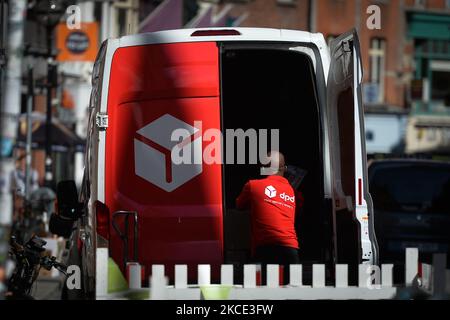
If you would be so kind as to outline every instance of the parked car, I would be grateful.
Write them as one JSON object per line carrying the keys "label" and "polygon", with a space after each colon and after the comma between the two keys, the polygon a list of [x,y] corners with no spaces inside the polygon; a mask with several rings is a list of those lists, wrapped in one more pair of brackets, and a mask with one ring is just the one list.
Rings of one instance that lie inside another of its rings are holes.
{"label": "parked car", "polygon": [[[183,128],[197,132],[194,121],[202,121],[202,130],[214,129],[280,129],[280,150],[287,156],[289,164],[305,169],[308,173],[302,184],[305,203],[297,222],[302,262],[307,263],[352,263],[377,263],[377,249],[372,219],[372,204],[368,189],[363,112],[361,97],[362,64],[357,34],[353,30],[333,40],[329,48],[322,34],[288,30],[244,28],[174,30],[128,36],[104,41],[97,58],[93,73],[85,173],[80,197],[85,213],[79,224],[79,240],[86,279],[93,279],[95,272],[95,251],[99,246],[108,246],[110,255],[124,272],[127,261],[136,260],[146,268],[145,279],[149,276],[152,264],[165,264],[168,277],[173,280],[173,264],[188,264],[190,280],[196,277],[196,264],[212,264],[213,280],[218,278],[220,263],[247,263],[249,230],[242,229],[242,220],[235,216],[234,201],[247,179],[258,177],[259,164],[196,164],[177,167],[171,161],[170,155],[173,145],[169,136],[174,129]],[[207,144],[194,139],[203,152]],[[86,280],[87,290],[92,291],[91,281]],[[124,220],[129,218],[129,229],[125,228]]]}
{"label": "parked car", "polygon": [[403,281],[403,271],[405,259],[405,248],[414,247],[419,249],[421,262],[432,263],[432,253],[445,253],[449,256],[450,250],[450,163],[430,160],[400,159],[375,161],[369,165],[369,187],[373,199],[375,228],[380,250],[380,263],[394,263],[396,282]]}

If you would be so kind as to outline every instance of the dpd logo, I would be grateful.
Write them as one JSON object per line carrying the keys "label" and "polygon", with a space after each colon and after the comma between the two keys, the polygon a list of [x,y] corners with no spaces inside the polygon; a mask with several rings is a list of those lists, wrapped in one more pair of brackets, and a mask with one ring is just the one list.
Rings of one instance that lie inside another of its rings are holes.
{"label": "dpd logo", "polygon": [[277,193],[276,189],[271,185],[270,185],[265,188],[265,195],[270,198],[272,198],[276,197]]}

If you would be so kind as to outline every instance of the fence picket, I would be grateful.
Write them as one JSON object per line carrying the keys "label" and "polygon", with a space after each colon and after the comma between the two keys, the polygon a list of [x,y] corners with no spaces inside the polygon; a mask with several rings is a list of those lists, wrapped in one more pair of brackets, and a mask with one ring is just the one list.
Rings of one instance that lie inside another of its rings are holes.
{"label": "fence picket", "polygon": [[248,265],[244,265],[244,288],[256,288],[256,265],[252,265],[246,264]]}
{"label": "fence picket", "polygon": [[382,267],[381,275],[382,277],[382,287],[392,287],[393,285],[393,264],[383,264]]}
{"label": "fence picket", "polygon": [[278,287],[279,285],[279,278],[280,269],[279,265],[275,264],[268,264],[267,267],[267,286],[273,288]]}
{"label": "fence picket", "polygon": [[210,285],[211,281],[211,269],[210,265],[204,264],[199,264],[198,267],[198,285],[201,286],[206,285]]}
{"label": "fence picket", "polygon": [[233,265],[229,264],[225,265],[222,265],[221,268],[221,284],[224,285],[234,285],[234,274]]}
{"label": "fence picket", "polygon": [[323,264],[313,264],[313,279],[312,284],[313,288],[321,288],[325,287],[325,265]]}
{"label": "fence picket", "polygon": [[348,287],[348,265],[346,264],[337,264],[336,267],[336,285],[335,283],[336,288],[344,288]]}
{"label": "fence picket", "polygon": [[188,288],[187,287],[187,265],[175,265],[175,288],[180,289]]}
{"label": "fence picket", "polygon": [[302,265],[300,264],[292,264],[288,267],[290,267],[290,285],[293,286],[301,286],[303,285],[302,278]]}
{"label": "fence picket", "polygon": [[417,276],[418,272],[418,264],[419,258],[418,249],[416,248],[407,248],[405,252],[405,282],[406,286],[411,286],[415,277]]}

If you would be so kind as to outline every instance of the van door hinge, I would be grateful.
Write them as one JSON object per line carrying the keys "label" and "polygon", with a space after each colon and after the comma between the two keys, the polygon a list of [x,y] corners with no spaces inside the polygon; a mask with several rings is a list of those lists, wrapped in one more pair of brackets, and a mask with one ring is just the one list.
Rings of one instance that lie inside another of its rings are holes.
{"label": "van door hinge", "polygon": [[106,129],[108,126],[108,115],[104,113],[98,112],[97,111],[96,118],[96,123],[97,127],[101,130],[106,130]]}
{"label": "van door hinge", "polygon": [[342,45],[344,52],[351,52],[353,48],[353,40],[345,40],[347,41],[343,41]]}

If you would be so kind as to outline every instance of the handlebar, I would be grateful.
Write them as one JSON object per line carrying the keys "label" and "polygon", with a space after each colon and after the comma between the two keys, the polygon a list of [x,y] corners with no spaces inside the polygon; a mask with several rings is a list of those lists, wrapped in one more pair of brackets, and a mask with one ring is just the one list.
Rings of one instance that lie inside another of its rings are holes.
{"label": "handlebar", "polygon": [[14,256],[16,261],[16,267],[8,282],[8,289],[12,294],[14,296],[20,297],[29,295],[32,286],[38,275],[40,267],[42,267],[47,270],[50,270],[54,267],[66,276],[67,276],[67,266],[57,261],[56,257],[44,254],[46,241],[35,236],[34,236],[28,241],[22,245],[16,241],[15,237],[11,237],[10,246],[10,254]]}
{"label": "handlebar", "polygon": [[66,277],[67,275],[67,266],[57,261],[56,262],[56,257],[52,256],[45,256],[41,258],[41,260],[40,265],[47,270],[51,270],[52,267],[56,268],[58,270],[64,274]]}
{"label": "handlebar", "polygon": [[28,261],[30,265],[33,264],[38,264],[47,270],[51,270],[52,266],[67,276],[67,266],[57,261],[56,257],[47,255],[39,257],[37,260],[32,259],[36,255],[40,256],[45,250],[44,247],[46,243],[45,241],[35,236],[34,236],[24,245],[19,244],[14,236],[11,238],[10,245],[12,250],[12,254],[18,257],[34,261]]}

